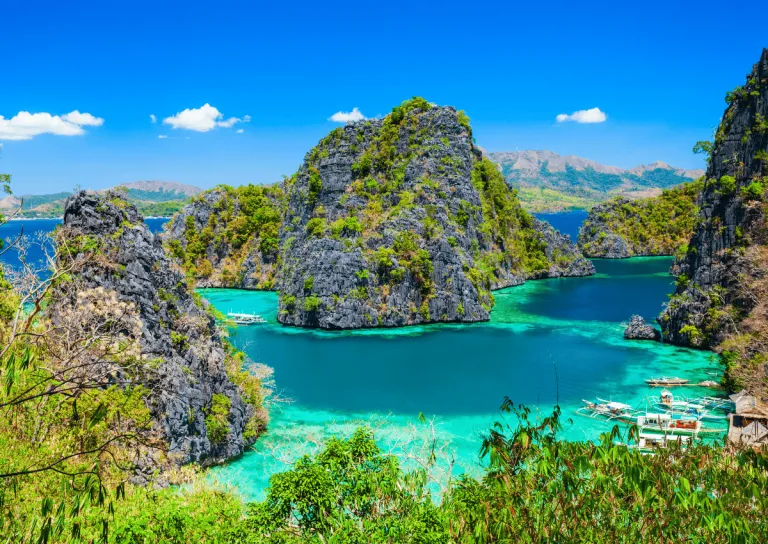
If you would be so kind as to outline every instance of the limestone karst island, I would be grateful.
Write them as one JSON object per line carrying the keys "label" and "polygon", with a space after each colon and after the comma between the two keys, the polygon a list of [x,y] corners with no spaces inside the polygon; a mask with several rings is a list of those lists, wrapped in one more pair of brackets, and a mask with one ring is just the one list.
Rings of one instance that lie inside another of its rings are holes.
{"label": "limestone karst island", "polygon": [[351,5],[109,4],[9,4],[2,12],[5,54],[0,112],[0,544],[111,543],[378,544],[768,542],[768,33],[760,31],[760,6],[743,6],[751,26],[713,3],[492,5],[424,4]]}

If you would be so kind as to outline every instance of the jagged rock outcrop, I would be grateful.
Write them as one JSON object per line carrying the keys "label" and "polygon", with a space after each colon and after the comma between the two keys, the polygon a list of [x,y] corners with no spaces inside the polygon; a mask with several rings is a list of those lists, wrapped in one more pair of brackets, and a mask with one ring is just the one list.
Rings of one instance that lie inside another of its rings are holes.
{"label": "jagged rock outcrop", "polygon": [[687,243],[692,234],[698,211],[698,203],[703,182],[697,181],[666,190],[660,196],[649,198],[632,200],[619,197],[593,207],[579,231],[578,245],[585,256],[596,258],[625,258],[637,256],[665,256],[674,255],[679,248]]}
{"label": "jagged rock outcrop", "polygon": [[[158,239],[150,231],[134,206],[128,204],[119,193],[94,194],[82,191],[69,198],[66,203],[62,235],[70,247],[82,248],[76,258],[87,259],[78,275],[83,290],[97,288],[116,295],[117,301],[129,303],[140,324],[139,343],[142,361],[153,371],[147,401],[158,432],[168,444],[168,461],[172,464],[196,463],[211,464],[237,456],[256,438],[266,421],[258,387],[240,368],[240,363],[227,348],[212,317],[190,291],[184,276],[173,268]],[[210,427],[216,423],[217,435],[213,436]]]}
{"label": "jagged rock outcrop", "polygon": [[549,268],[533,274],[531,278],[581,277],[595,274],[595,268],[591,261],[585,259],[581,251],[571,240],[569,235],[562,234],[546,221],[533,218],[533,227],[539,234],[541,239],[545,245],[544,251],[547,259],[550,263]]}
{"label": "jagged rock outcrop", "polygon": [[642,317],[634,314],[631,318],[629,323],[624,332],[624,338],[628,339],[647,340],[661,340],[661,333],[651,325],[646,323]]}
{"label": "jagged rock outcrop", "polygon": [[677,260],[674,269],[679,274],[676,293],[659,319],[666,339],[675,344],[714,348],[724,352],[727,374],[733,383],[739,382],[759,396],[766,397],[766,348],[768,344],[766,333],[768,293],[765,277],[768,260],[765,205],[765,191],[768,183],[768,49],[765,49],[743,86],[728,94],[727,99],[729,103],[717,132],[710,156],[697,226],[685,254]]}
{"label": "jagged rock outcrop", "polygon": [[202,194],[195,198],[170,220],[162,237],[173,258],[195,281],[197,287],[230,287],[246,289],[274,289],[278,257],[278,233],[283,212],[282,207],[283,192],[280,186],[258,186],[249,185],[236,188],[222,186]]}
{"label": "jagged rock outcrop", "polygon": [[489,290],[523,283],[526,279],[591,274],[594,270],[569,241],[525,212],[497,169],[473,144],[467,116],[450,107],[437,107],[421,99],[408,100],[383,119],[355,122],[335,130],[307,155],[299,172],[286,183],[286,212],[281,229],[281,261],[278,284],[281,294],[278,318],[284,324],[335,329],[402,325],[433,322],[467,322],[488,320],[493,300]]}

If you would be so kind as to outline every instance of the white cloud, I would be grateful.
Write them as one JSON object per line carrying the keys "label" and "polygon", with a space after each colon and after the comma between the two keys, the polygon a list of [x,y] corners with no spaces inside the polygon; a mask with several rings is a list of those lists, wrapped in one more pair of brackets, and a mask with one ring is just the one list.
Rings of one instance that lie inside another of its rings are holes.
{"label": "white cloud", "polygon": [[569,115],[564,113],[556,116],[556,121],[560,123],[569,121],[573,121],[579,123],[601,123],[607,120],[607,115],[597,107],[586,110],[578,110]]}
{"label": "white cloud", "polygon": [[367,118],[363,115],[357,107],[354,107],[351,112],[345,112],[339,111],[332,115],[328,120],[339,123],[345,123],[363,120]]}
{"label": "white cloud", "polygon": [[152,124],[156,124],[157,122],[157,118],[154,114],[150,114],[149,116]]}
{"label": "white cloud", "polygon": [[158,135],[158,139],[166,139],[169,137],[166,135],[160,134],[162,135]]}
{"label": "white cloud", "polygon": [[88,113],[80,113],[77,109],[72,112],[61,116],[63,120],[69,123],[80,126],[101,126],[104,122],[104,118],[98,118]]}
{"label": "white cloud", "polygon": [[96,117],[88,113],[81,113],[76,110],[62,116],[54,115],[45,112],[33,113],[22,111],[9,120],[0,115],[0,140],[29,140],[41,134],[51,134],[65,136],[76,136],[85,134],[84,126],[100,126],[104,124],[104,119]]}
{"label": "white cloud", "polygon": [[186,109],[173,116],[164,119],[163,124],[169,125],[175,129],[183,129],[201,132],[207,132],[217,127],[230,128],[238,123],[249,122],[252,118],[247,115],[242,118],[231,117],[227,119],[223,119],[223,114],[216,108],[207,103],[201,107],[196,109]]}
{"label": "white cloud", "polygon": [[244,133],[244,129],[239,129],[235,132],[238,134],[240,134]]}

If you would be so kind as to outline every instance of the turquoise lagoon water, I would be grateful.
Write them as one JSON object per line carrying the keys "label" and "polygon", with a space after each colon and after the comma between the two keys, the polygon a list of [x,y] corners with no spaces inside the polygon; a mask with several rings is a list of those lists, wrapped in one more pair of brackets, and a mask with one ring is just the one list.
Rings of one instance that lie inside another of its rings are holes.
{"label": "turquoise lagoon water", "polygon": [[[637,258],[625,260],[596,260],[596,276],[536,281],[495,292],[496,304],[490,322],[467,325],[431,325],[397,329],[338,332],[311,331],[280,326],[276,320],[277,294],[231,290],[202,290],[202,295],[222,311],[259,312],[269,323],[231,330],[231,340],[254,361],[274,367],[272,413],[268,431],[242,458],[210,471],[210,478],[241,493],[247,499],[261,499],[271,474],[288,469],[300,455],[317,452],[331,436],[348,436],[359,424],[372,427],[382,448],[400,455],[407,467],[425,455],[431,441],[436,442],[441,460],[433,475],[440,481],[458,473],[479,474],[482,466],[477,454],[484,433],[499,416],[498,409],[505,395],[546,415],[559,400],[565,419],[564,439],[595,440],[612,425],[575,415],[582,399],[606,398],[644,408],[648,396],[659,392],[644,385],[646,377],[677,374],[694,380],[719,379],[720,369],[712,354],[658,343],[623,340],[623,324],[636,312],[652,322],[672,288],[669,258]],[[684,392],[689,395],[712,393],[692,386]],[[418,422],[422,412],[432,425]]]}

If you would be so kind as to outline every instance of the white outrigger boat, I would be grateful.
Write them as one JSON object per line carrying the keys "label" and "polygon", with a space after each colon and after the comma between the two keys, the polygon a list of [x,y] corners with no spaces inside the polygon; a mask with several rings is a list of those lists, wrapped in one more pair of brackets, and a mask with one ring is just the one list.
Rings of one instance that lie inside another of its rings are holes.
{"label": "white outrigger boat", "polygon": [[703,397],[699,397],[692,399],[692,402],[699,404],[709,409],[721,411],[727,413],[731,412],[735,410],[735,405],[731,399],[707,396]]}
{"label": "white outrigger boat", "polygon": [[671,414],[676,415],[690,416],[705,421],[724,421],[727,417],[723,414],[712,413],[701,404],[674,397],[670,391],[665,389],[661,393],[659,398],[649,398],[648,400],[654,407],[665,411]]}
{"label": "white outrigger boat", "polygon": [[716,429],[703,427],[701,419],[697,418],[686,418],[688,417],[674,418],[671,414],[665,413],[647,413],[644,415],[638,416],[635,421],[627,421],[636,424],[641,432],[658,433],[675,436],[678,435],[689,435],[695,437],[702,433],[724,433],[725,429]]}
{"label": "white outrigger boat", "polygon": [[638,413],[629,405],[620,402],[610,401],[598,398],[596,402],[586,400],[582,400],[585,406],[577,410],[577,414],[592,418],[604,418],[610,420],[615,419],[630,418]]}
{"label": "white outrigger boat", "polygon": [[240,325],[247,325],[261,323],[266,323],[266,320],[264,318],[257,314],[239,313],[231,312],[226,315],[228,316],[233,323]]}
{"label": "white outrigger boat", "polygon": [[671,435],[661,435],[650,433],[640,432],[637,443],[628,445],[627,448],[636,449],[642,453],[654,453],[662,449],[666,449],[673,444],[677,444],[682,449],[686,449],[692,437],[687,436]]}
{"label": "white outrigger boat", "polygon": [[652,378],[645,380],[648,385],[652,387],[656,387],[661,386],[665,387],[676,386],[688,385],[690,380],[677,377],[662,377],[660,378]]}

